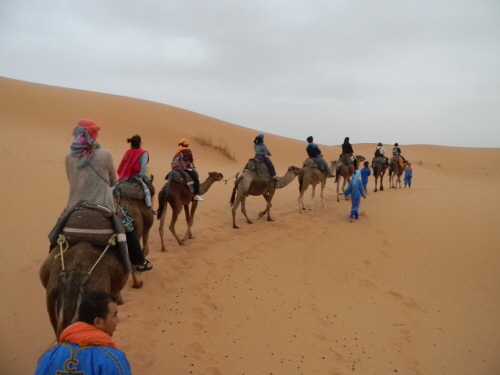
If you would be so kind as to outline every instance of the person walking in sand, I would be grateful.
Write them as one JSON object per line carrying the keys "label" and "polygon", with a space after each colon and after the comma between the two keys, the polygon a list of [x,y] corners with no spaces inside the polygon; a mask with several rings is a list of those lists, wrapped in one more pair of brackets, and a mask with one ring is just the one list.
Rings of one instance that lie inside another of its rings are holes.
{"label": "person walking in sand", "polygon": [[117,171],[118,175],[118,182],[122,181],[128,178],[133,178],[140,183],[144,191],[146,205],[155,215],[156,213],[152,207],[152,196],[154,193],[154,189],[152,186],[151,175],[148,170],[147,165],[149,161],[149,153],[145,150],[141,148],[142,142],[140,135],[135,135],[127,139],[127,142],[131,144],[130,148],[123,157]]}
{"label": "person walking in sand", "polygon": [[279,178],[276,174],[275,168],[271,160],[268,156],[272,156],[270,152],[264,143],[264,134],[259,134],[254,141],[254,148],[255,154],[254,158],[261,161],[267,166],[274,182],[279,182]]}
{"label": "person walking in sand", "polygon": [[411,163],[408,163],[408,164],[405,170],[404,185],[405,189],[406,188],[408,184],[408,188],[410,188],[412,179],[413,171]]}
{"label": "person walking in sand", "polygon": [[174,169],[181,170],[189,174],[193,181],[194,195],[195,193],[193,200],[200,201],[205,201],[200,195],[200,184],[199,180],[198,175],[195,170],[193,154],[189,148],[189,142],[186,138],[182,138],[178,144],[178,149],[173,159],[171,164]]}
{"label": "person walking in sand", "polygon": [[361,176],[361,179],[365,193],[367,192],[367,185],[370,174],[371,176],[371,171],[369,167],[369,164],[366,160],[363,165],[364,165],[364,169],[363,167],[360,172]]}
{"label": "person walking in sand", "polygon": [[63,374],[108,375],[131,375],[131,369],[125,354],[118,349],[112,338],[114,332],[119,322],[118,314],[117,299],[111,294],[99,291],[93,291],[84,296],[79,308],[79,321],[67,327],[61,334],[59,338],[59,344],[51,348],[40,357],[36,370],[34,375]]}
{"label": "person walking in sand", "polygon": [[351,206],[352,204],[350,216],[351,222],[354,217],[357,221],[359,218],[359,209],[361,197],[366,198],[365,192],[361,181],[359,178],[361,174],[361,171],[356,171],[352,179],[349,183],[347,189],[342,193],[346,196],[351,195]]}

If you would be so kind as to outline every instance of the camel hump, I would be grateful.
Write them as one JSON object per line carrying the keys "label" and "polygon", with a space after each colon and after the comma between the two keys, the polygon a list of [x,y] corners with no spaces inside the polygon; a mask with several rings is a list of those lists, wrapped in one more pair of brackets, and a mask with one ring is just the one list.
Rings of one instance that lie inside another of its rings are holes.
{"label": "camel hump", "polygon": [[244,169],[251,171],[255,171],[256,172],[258,177],[261,178],[270,178],[272,177],[270,173],[268,168],[265,163],[257,159],[251,159],[250,158]]}
{"label": "camel hump", "polygon": [[307,168],[305,167],[312,168],[318,168],[323,171],[323,167],[318,159],[310,157],[305,160],[303,164],[303,168]]}
{"label": "camel hump", "polygon": [[124,180],[120,181],[115,190],[119,191],[119,196],[123,198],[127,198],[126,197],[139,200],[145,200],[144,190],[140,183],[134,178],[129,178]]}
{"label": "camel hump", "polygon": [[112,219],[113,212],[105,207],[99,206],[98,208],[89,206],[98,206],[96,205],[84,205],[76,208],[68,218],[62,231],[62,233],[66,238],[69,244],[73,245],[80,242],[88,242],[95,245],[102,246],[106,246],[108,241],[115,232]]}

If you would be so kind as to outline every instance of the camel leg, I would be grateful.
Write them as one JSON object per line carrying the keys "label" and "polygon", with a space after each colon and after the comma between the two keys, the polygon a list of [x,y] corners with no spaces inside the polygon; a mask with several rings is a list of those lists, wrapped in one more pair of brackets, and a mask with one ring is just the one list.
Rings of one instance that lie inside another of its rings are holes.
{"label": "camel leg", "polygon": [[[343,193],[345,191],[345,187],[346,185],[349,181],[349,179],[348,178],[344,178],[343,181],[342,189]],[[344,195],[345,199],[345,200],[349,200],[349,198],[348,197]]]}
{"label": "camel leg", "polygon": [[187,229],[182,239],[182,242],[185,243],[185,242],[189,236],[190,232],[190,225],[191,221],[189,209],[189,204],[187,205],[183,205],[187,225]]}
{"label": "camel leg", "polygon": [[241,199],[241,211],[245,217],[247,221],[248,224],[253,224],[251,220],[248,217],[246,211],[246,198],[244,195]]}
{"label": "camel leg", "polygon": [[239,227],[237,226],[235,221],[236,211],[240,203],[240,199],[241,198],[237,197],[234,204],[233,205],[232,209],[233,227],[235,229],[239,229]]}
{"label": "camel leg", "polygon": [[324,202],[324,190],[326,182],[327,181],[325,181],[321,183],[321,188],[320,193],[322,205],[323,208],[327,208],[327,207]]}
{"label": "camel leg", "polygon": [[314,202],[315,194],[316,184],[312,184],[312,188],[311,205],[310,210],[313,210],[314,208]]}
{"label": "camel leg", "polygon": [[175,224],[182,209],[182,207],[172,207],[172,217],[171,222],[169,228],[172,234],[173,234],[177,241],[180,246],[184,245],[184,244],[177,235],[175,231]]}
{"label": "camel leg", "polygon": [[164,204],[164,209],[160,218],[160,224],[159,231],[161,242],[161,246],[162,252],[166,252],[166,248],[164,242],[163,235],[164,237],[164,227],[167,210],[168,205],[166,200]]}
{"label": "camel leg", "polygon": [[143,281],[140,279],[139,274],[136,270],[136,268],[134,265],[132,275],[133,283],[132,287],[136,289],[138,289],[142,288],[143,284]]}
{"label": "camel leg", "polygon": [[[190,211],[186,211],[186,219],[188,226],[186,233],[183,239],[183,243],[184,242],[188,239],[192,239],[196,238],[192,235],[191,229],[193,225],[194,221],[194,213],[197,207],[197,201],[193,201],[191,204],[191,209],[189,214],[188,212]],[[189,210],[189,205],[185,206],[185,210]]]}
{"label": "camel leg", "polygon": [[340,181],[340,177],[338,177],[337,184],[337,191],[336,189],[337,195],[337,202],[340,202],[339,196],[340,198],[339,191]]}
{"label": "camel leg", "polygon": [[303,214],[305,209],[303,202],[303,200],[304,190],[301,190],[298,200],[299,208],[300,213]]}
{"label": "camel leg", "polygon": [[378,180],[378,176],[376,175],[374,176],[375,182],[375,187],[374,192],[375,192],[379,191],[377,189]]}
{"label": "camel leg", "polygon": [[267,215],[267,221],[275,221],[271,218],[270,214],[270,210],[272,206],[271,202],[274,194],[274,192],[269,192],[271,193],[267,193],[263,194],[263,195],[267,202],[267,209],[266,207]]}

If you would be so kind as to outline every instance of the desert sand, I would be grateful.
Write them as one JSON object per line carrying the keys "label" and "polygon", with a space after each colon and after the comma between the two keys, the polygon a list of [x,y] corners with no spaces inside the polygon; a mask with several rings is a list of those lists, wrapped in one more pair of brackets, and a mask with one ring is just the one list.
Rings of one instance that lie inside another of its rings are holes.
{"label": "desert sand", "polygon": [[[236,218],[240,229],[232,229],[229,200],[235,179],[215,183],[198,207],[192,232],[197,237],[181,247],[166,230],[167,252],[162,253],[156,220],[150,240],[152,271],[143,274],[143,289],[132,289],[129,283],[122,293],[126,303],[118,308],[121,320],[114,337],[119,348],[126,352],[134,374],[278,375],[303,374],[383,374],[460,375],[500,373],[500,274],[498,213],[500,208],[500,149],[461,148],[432,145],[401,145],[404,156],[414,164],[414,177],[411,189],[390,189],[386,175],[383,192],[373,193],[374,181],[370,177],[368,197],[361,202],[360,220],[349,223],[350,201],[337,202],[332,179],[327,182],[325,193],[326,208],[321,207],[317,191],[314,210],[299,214],[297,180],[276,193],[273,203],[273,223],[257,216],[265,206],[263,197],[248,197],[247,210],[254,224],[248,225],[239,211]],[[66,203],[68,190],[63,161],[72,140],[71,132],[78,119],[91,118],[101,126],[99,142],[112,153],[117,166],[128,146],[126,139],[138,132],[151,156],[150,166],[156,177],[155,187],[161,187],[180,138],[189,138],[202,181],[209,171],[222,172],[225,180],[235,175],[253,155],[252,141],[259,132],[182,109],[137,99],[48,86],[0,78],[0,110],[2,183],[1,268],[0,374],[32,374],[39,356],[55,341],[45,306],[45,293],[37,273],[48,252],[47,235]],[[265,134],[279,176],[291,165],[303,166],[306,142]],[[194,140],[195,136],[211,137],[213,141],[225,143],[237,160]],[[378,139],[371,144],[358,144],[351,138],[355,152],[371,159]],[[334,160],[340,152],[340,146],[321,146],[326,159]],[[332,128],[340,145],[346,135]],[[304,195],[307,206],[311,202],[311,188]],[[177,226],[182,233],[186,225],[182,216]]]}

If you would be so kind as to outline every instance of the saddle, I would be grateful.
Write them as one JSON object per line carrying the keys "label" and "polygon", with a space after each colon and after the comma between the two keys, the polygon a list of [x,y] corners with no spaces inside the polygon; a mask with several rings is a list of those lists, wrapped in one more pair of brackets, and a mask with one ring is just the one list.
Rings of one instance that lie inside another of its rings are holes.
{"label": "saddle", "polygon": [[386,161],[384,157],[382,156],[377,156],[373,158],[372,163],[372,164],[377,163],[377,162],[382,164],[386,164]]}
{"label": "saddle", "polygon": [[251,158],[243,169],[251,171],[256,171],[258,177],[261,178],[270,178],[272,177],[267,166],[261,161],[257,159]]}
{"label": "saddle", "polygon": [[[190,175],[188,173],[181,170],[171,170],[173,171],[169,172],[165,178],[168,181],[170,177],[170,181],[185,185],[187,185],[191,193],[194,193],[194,182]],[[197,177],[198,175],[197,171],[193,169],[195,173]]]}
{"label": "saddle", "polygon": [[321,170],[322,171],[324,171],[324,167],[320,162],[318,159],[310,157],[305,160],[303,164],[303,168],[307,167],[312,168],[317,168]]}
{"label": "saddle", "polygon": [[119,196],[125,198],[123,197],[128,197],[134,199],[140,200],[144,200],[145,198],[143,186],[134,178],[127,178],[129,179],[122,180],[117,186],[115,190],[119,191]]}
{"label": "saddle", "polygon": [[69,244],[73,245],[80,242],[88,242],[100,246],[106,246],[108,241],[115,232],[114,225],[112,220],[113,212],[104,206],[87,204],[75,208],[75,209],[67,219],[65,225],[62,230],[62,233],[66,238]]}
{"label": "saddle", "polygon": [[351,156],[347,154],[341,154],[339,158],[340,163],[347,164],[345,165],[353,164],[353,160]]}

